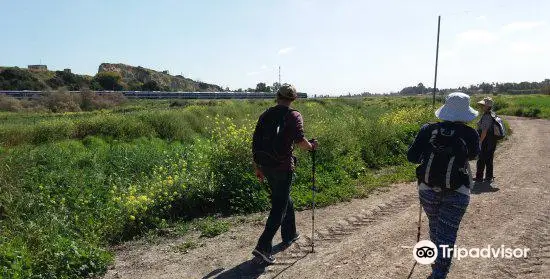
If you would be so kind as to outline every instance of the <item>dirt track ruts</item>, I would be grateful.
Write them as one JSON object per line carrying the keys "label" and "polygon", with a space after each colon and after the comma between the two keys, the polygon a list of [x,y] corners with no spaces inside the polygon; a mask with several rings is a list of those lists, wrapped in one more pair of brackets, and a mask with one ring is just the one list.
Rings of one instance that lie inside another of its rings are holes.
{"label": "dirt track ruts", "polygon": [[[173,245],[180,243],[185,239],[161,239],[158,244],[149,245],[138,242],[128,242],[116,248],[116,263],[103,278],[374,278],[406,278],[413,264],[413,260],[410,247],[415,244],[418,201],[415,183],[403,183],[379,190],[369,197],[316,210],[316,253],[309,253],[310,238],[311,214],[309,210],[297,213],[297,226],[304,236],[298,243],[276,255],[278,263],[264,269],[250,262],[251,251],[263,227],[263,222],[250,222],[234,227],[227,233],[205,241],[203,246],[184,254],[173,251]],[[550,120],[505,117],[510,123],[514,131],[513,136],[498,148],[495,160],[495,174],[497,178],[492,186],[486,185],[474,189],[468,210],[462,222],[456,245],[468,248],[505,245],[509,247],[526,247],[531,249],[528,259],[469,259],[455,260],[448,278],[550,278]],[[412,278],[426,278],[429,273],[429,266],[418,265]],[[427,218],[423,214],[422,239],[427,237]],[[281,240],[277,237],[274,244]]]}

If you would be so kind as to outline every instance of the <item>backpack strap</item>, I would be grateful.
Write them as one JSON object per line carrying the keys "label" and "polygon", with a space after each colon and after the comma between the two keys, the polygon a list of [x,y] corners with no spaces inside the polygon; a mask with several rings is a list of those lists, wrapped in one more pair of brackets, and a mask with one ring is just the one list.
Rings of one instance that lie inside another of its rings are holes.
{"label": "backpack strap", "polygon": [[284,129],[285,125],[286,127],[286,119],[288,116],[290,114],[295,111],[298,111],[292,108],[288,107],[287,108],[287,112],[283,114],[282,113],[281,119],[280,119]]}
{"label": "backpack strap", "polygon": [[[432,144],[432,140],[434,140],[440,133],[440,122],[436,122],[434,123],[428,123],[429,133],[430,137],[429,138],[429,143]],[[428,160],[426,164],[426,167],[424,175],[423,181],[426,185],[430,185],[429,176],[435,154],[434,154],[433,150],[431,151],[429,155]]]}

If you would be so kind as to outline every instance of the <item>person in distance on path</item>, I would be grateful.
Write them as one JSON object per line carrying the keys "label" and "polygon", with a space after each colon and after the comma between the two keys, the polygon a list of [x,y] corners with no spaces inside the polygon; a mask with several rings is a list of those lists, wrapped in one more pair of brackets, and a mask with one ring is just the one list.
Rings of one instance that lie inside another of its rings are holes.
{"label": "person in distance on path", "polygon": [[480,182],[484,181],[484,171],[485,173],[485,180],[490,182],[494,179],[493,170],[493,159],[497,144],[497,139],[494,134],[494,123],[496,115],[492,110],[493,105],[493,101],[490,97],[486,97],[478,103],[481,107],[483,114],[477,125],[480,134],[481,152],[477,164],[477,168],[475,180],[476,182]]}

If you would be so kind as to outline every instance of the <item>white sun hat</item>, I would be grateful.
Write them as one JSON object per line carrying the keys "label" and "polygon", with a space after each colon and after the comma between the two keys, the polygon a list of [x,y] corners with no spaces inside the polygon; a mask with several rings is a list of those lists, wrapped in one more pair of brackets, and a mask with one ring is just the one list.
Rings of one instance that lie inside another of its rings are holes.
{"label": "white sun hat", "polygon": [[445,104],[435,111],[435,116],[442,120],[446,121],[450,121],[469,122],[473,120],[478,116],[478,112],[470,106],[470,98],[467,94],[460,92],[456,92],[449,94],[446,98]]}

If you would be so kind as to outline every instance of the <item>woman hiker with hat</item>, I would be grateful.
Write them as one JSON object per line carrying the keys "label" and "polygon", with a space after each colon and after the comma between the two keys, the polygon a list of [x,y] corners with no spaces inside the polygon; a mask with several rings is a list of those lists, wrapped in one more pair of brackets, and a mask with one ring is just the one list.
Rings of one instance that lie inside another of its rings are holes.
{"label": "woman hiker with hat", "polygon": [[452,248],[455,243],[459,225],[469,203],[470,186],[472,179],[468,161],[474,159],[480,153],[479,134],[473,129],[465,124],[475,119],[478,114],[476,110],[470,107],[470,96],[460,92],[448,94],[445,104],[436,111],[434,115],[443,121],[437,123],[423,125],[409,150],[407,156],[409,161],[420,164],[417,169],[419,196],[420,202],[429,219],[430,240],[438,247],[438,253],[432,268],[432,272],[429,278],[446,278],[450,268],[452,257],[443,257],[441,245],[448,245]]}
{"label": "woman hiker with hat", "polygon": [[481,148],[481,152],[477,164],[477,169],[475,179],[476,182],[480,182],[484,181],[484,173],[486,169],[485,177],[485,181],[492,181],[494,177],[493,174],[493,159],[497,143],[497,139],[494,134],[493,128],[494,119],[496,116],[492,109],[493,105],[493,101],[490,97],[486,97],[478,103],[481,107],[483,114],[477,125],[480,136]]}

